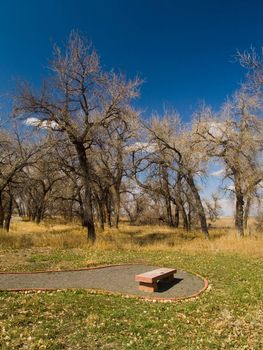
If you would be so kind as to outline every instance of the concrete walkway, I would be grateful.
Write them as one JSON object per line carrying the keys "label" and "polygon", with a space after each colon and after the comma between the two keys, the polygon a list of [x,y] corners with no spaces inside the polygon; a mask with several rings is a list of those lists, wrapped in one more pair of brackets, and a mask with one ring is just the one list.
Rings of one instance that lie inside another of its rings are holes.
{"label": "concrete walkway", "polygon": [[207,285],[207,281],[198,276],[182,270],[177,269],[176,278],[174,282],[168,284],[159,282],[158,287],[158,292],[150,293],[142,292],[138,290],[138,282],[135,282],[135,275],[159,268],[158,266],[153,266],[132,264],[128,265],[112,266],[100,268],[95,268],[71,271],[45,272],[23,273],[4,273],[0,274],[0,290],[11,290],[52,289],[69,289],[73,288],[86,289],[92,289],[137,296],[142,297],[158,299],[177,299],[194,296],[206,289]]}

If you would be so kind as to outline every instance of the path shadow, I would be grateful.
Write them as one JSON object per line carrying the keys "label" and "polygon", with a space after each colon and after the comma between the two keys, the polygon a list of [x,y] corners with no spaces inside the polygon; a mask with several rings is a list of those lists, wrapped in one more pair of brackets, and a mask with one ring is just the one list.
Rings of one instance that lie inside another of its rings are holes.
{"label": "path shadow", "polygon": [[179,284],[182,280],[183,282],[183,278],[176,278],[172,281],[168,281],[170,282],[161,280],[158,283],[158,292],[160,293],[164,292],[168,290],[177,284]]}

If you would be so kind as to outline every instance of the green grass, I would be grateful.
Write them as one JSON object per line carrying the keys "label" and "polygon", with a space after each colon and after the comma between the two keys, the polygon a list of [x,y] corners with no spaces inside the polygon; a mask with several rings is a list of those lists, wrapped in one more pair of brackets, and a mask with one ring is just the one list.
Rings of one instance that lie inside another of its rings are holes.
{"label": "green grass", "polygon": [[146,350],[150,349],[167,350],[229,349],[242,350],[263,350],[263,235],[254,233],[242,240],[237,240],[232,229],[225,226],[230,222],[225,220],[211,231],[211,240],[207,241],[197,232],[185,233],[180,230],[157,226],[131,226],[123,224],[119,230],[108,230],[98,235],[98,241],[93,247],[87,243],[83,229],[77,225],[51,224],[44,223],[37,225],[30,222],[15,222],[10,233],[0,233],[0,271],[27,271],[61,269],[71,269],[99,265],[138,262],[151,265],[176,267],[197,273],[208,279],[211,288],[197,299],[172,303],[156,303],[135,299],[90,293],[84,290],[28,293],[16,293],[0,292],[0,350],[21,349],[70,349],[74,350],[83,349]]}
{"label": "green grass", "polygon": [[80,349],[143,349],[217,349],[256,350],[263,349],[263,278],[263,258],[231,253],[192,253],[164,250],[133,250],[91,249],[35,250],[2,251],[6,257],[13,258],[13,262],[6,263],[6,270],[26,270],[79,267],[101,264],[142,261],[146,263],[167,266],[175,266],[201,274],[209,280],[211,289],[195,300],[184,301],[179,303],[155,303],[113,296],[91,294],[83,290],[33,293],[0,293],[0,320],[1,324],[0,349],[71,349],[75,350]]}

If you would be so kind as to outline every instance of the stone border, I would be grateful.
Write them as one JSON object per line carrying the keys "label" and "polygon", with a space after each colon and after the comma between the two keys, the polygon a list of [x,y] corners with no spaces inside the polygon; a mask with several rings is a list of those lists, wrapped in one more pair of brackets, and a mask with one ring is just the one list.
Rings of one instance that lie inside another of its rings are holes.
{"label": "stone border", "polygon": [[[202,279],[204,283],[204,287],[196,293],[189,296],[173,298],[164,298],[156,296],[151,297],[149,296],[143,296],[132,294],[125,294],[118,292],[114,292],[105,290],[95,289],[90,289],[82,288],[91,294],[119,296],[126,298],[131,298],[155,302],[173,302],[180,301],[197,298],[208,288],[209,284],[207,279],[196,273],[185,271],[194,275]],[[24,272],[0,272],[0,274],[15,274],[19,275],[24,274],[33,274],[50,273],[54,272],[58,273],[80,271],[100,269],[111,267],[133,265],[140,265],[143,263],[128,263],[126,264],[115,264],[94,266],[85,268],[72,269],[64,270],[47,270]],[[63,289],[53,288],[16,288],[14,289],[10,289],[0,290],[0,292],[5,292],[3,291],[10,292],[41,292],[58,291],[71,290],[82,289],[80,288],[67,288]]]}

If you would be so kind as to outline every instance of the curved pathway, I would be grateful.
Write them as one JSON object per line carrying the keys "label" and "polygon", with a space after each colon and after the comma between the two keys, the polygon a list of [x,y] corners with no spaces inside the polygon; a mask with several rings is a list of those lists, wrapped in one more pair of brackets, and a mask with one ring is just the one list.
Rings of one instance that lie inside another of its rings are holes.
{"label": "curved pathway", "polygon": [[154,266],[134,264],[116,265],[68,271],[34,272],[30,273],[0,273],[0,290],[14,291],[29,290],[50,290],[79,288],[140,297],[150,299],[158,299],[177,300],[197,296],[207,288],[208,284],[206,280],[201,277],[183,270],[177,269],[174,282],[168,284],[159,282],[158,292],[150,293],[142,292],[138,290],[138,282],[135,282],[135,275],[159,268],[158,266]]}

